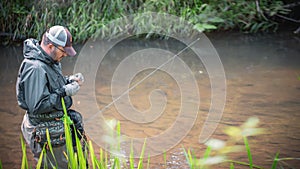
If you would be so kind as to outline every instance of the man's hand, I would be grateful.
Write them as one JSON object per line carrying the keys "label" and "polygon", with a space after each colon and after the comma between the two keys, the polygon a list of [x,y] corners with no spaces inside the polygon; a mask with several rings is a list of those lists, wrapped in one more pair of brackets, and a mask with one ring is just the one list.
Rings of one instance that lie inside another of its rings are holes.
{"label": "man's hand", "polygon": [[82,73],[76,73],[76,74],[69,76],[69,80],[71,81],[75,81],[80,85],[82,85],[84,81],[84,77],[83,77]]}
{"label": "man's hand", "polygon": [[80,88],[79,84],[75,81],[73,81],[73,82],[62,87],[66,90],[65,91],[67,96],[72,96],[76,95]]}

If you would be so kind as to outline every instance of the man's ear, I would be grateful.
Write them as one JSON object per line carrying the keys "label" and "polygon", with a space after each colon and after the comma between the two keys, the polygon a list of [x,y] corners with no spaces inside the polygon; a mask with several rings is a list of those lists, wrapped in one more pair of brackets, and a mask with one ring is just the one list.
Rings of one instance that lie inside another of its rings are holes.
{"label": "man's ear", "polygon": [[55,47],[52,43],[49,43],[47,46],[50,51],[53,51]]}
{"label": "man's ear", "polygon": [[48,48],[52,49],[54,46],[52,43],[48,43],[47,47],[48,45]]}

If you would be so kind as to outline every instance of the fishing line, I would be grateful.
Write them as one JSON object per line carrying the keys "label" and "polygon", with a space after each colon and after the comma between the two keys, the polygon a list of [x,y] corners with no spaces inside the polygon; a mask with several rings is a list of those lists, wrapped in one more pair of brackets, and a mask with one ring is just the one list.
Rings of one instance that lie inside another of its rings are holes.
{"label": "fishing line", "polygon": [[109,108],[112,105],[122,97],[144,81],[145,80],[151,76],[160,69],[171,61],[173,60],[182,53],[186,50],[192,46],[198,41],[201,39],[199,38],[198,38],[192,42],[187,46],[180,51],[169,59],[154,70],[146,76],[131,87],[125,91],[118,97],[104,107],[98,112],[93,115],[86,120],[85,121],[87,122],[94,118],[97,114],[102,112]]}

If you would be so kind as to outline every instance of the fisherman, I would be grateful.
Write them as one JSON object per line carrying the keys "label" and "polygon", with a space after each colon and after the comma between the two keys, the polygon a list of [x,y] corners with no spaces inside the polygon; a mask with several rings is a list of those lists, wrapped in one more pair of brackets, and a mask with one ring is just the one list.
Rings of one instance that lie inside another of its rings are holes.
{"label": "fisherman", "polygon": [[[69,108],[72,106],[72,96],[76,95],[79,90],[81,85],[84,81],[83,75],[79,73],[67,77],[62,75],[61,65],[60,61],[67,56],[75,56],[76,52],[72,46],[72,36],[67,28],[57,25],[47,30],[43,35],[41,43],[40,43],[35,39],[28,39],[24,41],[24,46],[23,51],[24,59],[21,64],[18,75],[16,86],[17,100],[20,107],[26,110],[21,127],[23,135],[33,154],[36,161],[37,161],[43,148],[47,144],[46,129],[48,129],[50,135],[53,152],[55,156],[55,160],[54,161],[51,154],[46,147],[48,159],[42,163],[47,163],[49,168],[51,162],[58,169],[68,169],[68,163],[64,153],[66,152],[64,124],[62,119],[67,118],[71,120],[70,125],[73,139],[75,141],[75,131],[79,139],[85,138],[81,114]],[[62,106],[62,97],[64,101],[69,116],[65,117]],[[73,145],[76,143],[73,140]]]}

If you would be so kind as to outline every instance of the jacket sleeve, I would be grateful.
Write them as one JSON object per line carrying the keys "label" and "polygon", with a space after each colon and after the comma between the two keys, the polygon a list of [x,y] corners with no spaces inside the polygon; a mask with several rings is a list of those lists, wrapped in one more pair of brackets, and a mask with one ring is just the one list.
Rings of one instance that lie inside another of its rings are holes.
{"label": "jacket sleeve", "polygon": [[33,65],[30,66],[32,67],[25,72],[24,72],[23,76],[22,81],[24,88],[24,99],[28,108],[29,113],[38,114],[49,112],[56,110],[55,106],[60,99],[60,98],[59,94],[55,93],[50,93],[49,90],[48,86],[47,75],[45,71],[39,66]]}

